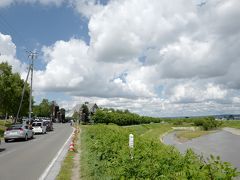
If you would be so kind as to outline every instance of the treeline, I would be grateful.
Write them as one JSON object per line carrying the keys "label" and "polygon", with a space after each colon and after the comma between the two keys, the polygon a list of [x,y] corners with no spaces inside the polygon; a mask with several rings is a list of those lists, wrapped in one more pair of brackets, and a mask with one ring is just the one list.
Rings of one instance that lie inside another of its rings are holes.
{"label": "treeline", "polygon": [[194,121],[194,125],[196,126],[200,126],[204,129],[202,130],[209,130],[214,129],[222,125],[222,122],[220,121],[216,121],[214,117],[205,117],[207,118],[198,119]]}
{"label": "treeline", "polygon": [[106,109],[98,109],[94,116],[92,118],[95,124],[96,123],[103,123],[107,124],[111,123],[116,124],[121,126],[130,125],[144,124],[165,122],[170,123],[174,125],[182,125],[186,123],[196,126],[199,126],[203,128],[203,130],[210,130],[218,127],[221,126],[222,122],[216,121],[214,117],[203,117],[183,118],[159,118],[155,117],[141,116],[137,114],[129,112],[128,110],[118,110],[108,109],[104,108]]}
{"label": "treeline", "polygon": [[51,102],[47,99],[43,99],[41,103],[38,105],[34,105],[33,108],[33,115],[39,117],[50,117],[51,113],[52,106],[53,106],[52,102]]}
{"label": "treeline", "polygon": [[137,115],[139,114],[132,113],[127,110],[122,111],[120,110],[116,110],[112,111],[111,109],[98,109],[94,116],[92,117],[95,124],[96,123],[107,123],[105,124],[113,123],[121,126],[128,125],[147,124],[152,122],[154,123],[158,123],[164,120],[162,118],[158,118],[143,116]]}

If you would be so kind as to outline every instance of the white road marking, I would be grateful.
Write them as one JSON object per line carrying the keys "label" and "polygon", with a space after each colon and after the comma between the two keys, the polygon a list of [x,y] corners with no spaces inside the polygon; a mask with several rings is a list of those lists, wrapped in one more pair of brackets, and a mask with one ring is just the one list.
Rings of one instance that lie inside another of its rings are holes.
{"label": "white road marking", "polygon": [[72,137],[74,133],[74,129],[75,131],[74,127],[73,130],[71,134],[67,140],[58,152],[57,154],[48,166],[40,177],[39,180],[44,180],[47,176],[52,167],[62,152],[67,143],[69,142]]}

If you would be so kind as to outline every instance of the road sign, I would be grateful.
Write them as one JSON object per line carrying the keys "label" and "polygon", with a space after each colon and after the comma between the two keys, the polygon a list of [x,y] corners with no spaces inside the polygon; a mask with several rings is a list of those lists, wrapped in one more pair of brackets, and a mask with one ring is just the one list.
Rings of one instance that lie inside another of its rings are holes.
{"label": "road sign", "polygon": [[135,135],[131,134],[129,136],[129,147],[132,148],[134,147],[134,136]]}

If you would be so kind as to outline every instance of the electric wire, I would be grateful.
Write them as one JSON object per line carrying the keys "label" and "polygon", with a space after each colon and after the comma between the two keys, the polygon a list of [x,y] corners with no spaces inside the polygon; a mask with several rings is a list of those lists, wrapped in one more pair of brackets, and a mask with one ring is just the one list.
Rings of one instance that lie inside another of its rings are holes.
{"label": "electric wire", "polygon": [[30,66],[32,66],[30,63],[28,70],[27,76],[25,80],[24,85],[21,96],[21,99],[18,110],[16,120],[18,120],[19,114],[22,106],[24,94],[25,94],[25,91],[28,79],[30,72],[30,71],[32,67]]}

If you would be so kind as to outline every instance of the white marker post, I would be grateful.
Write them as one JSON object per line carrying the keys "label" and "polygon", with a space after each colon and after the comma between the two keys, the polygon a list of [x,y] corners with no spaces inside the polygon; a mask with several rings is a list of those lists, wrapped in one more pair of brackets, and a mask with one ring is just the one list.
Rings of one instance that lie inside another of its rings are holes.
{"label": "white marker post", "polygon": [[134,136],[135,135],[131,134],[129,136],[129,143],[130,153],[131,159],[133,159],[133,155],[134,141]]}

